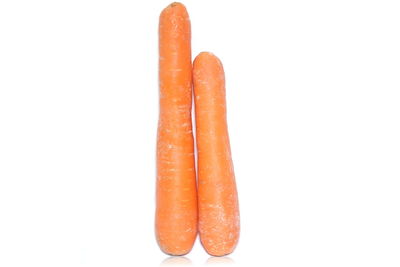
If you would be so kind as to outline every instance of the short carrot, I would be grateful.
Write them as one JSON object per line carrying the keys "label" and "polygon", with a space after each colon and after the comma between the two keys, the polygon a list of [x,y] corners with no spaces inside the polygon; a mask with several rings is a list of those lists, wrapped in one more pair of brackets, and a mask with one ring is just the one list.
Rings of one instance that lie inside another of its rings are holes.
{"label": "short carrot", "polygon": [[193,65],[193,79],[195,102],[196,133],[198,160],[198,194],[199,216],[199,231],[201,242],[208,253],[214,256],[222,256],[231,253],[236,246],[239,236],[239,213],[238,200],[229,140],[226,116],[225,83],[223,66],[218,58],[210,53],[202,52],[195,59]]}
{"label": "short carrot", "polygon": [[159,88],[160,104],[157,140],[157,171],[156,194],[156,209],[155,224],[157,241],[160,247],[165,253],[173,255],[184,255],[190,251],[194,243],[197,233],[197,201],[194,147],[191,118],[192,98],[191,34],[189,17],[185,7],[179,3],[172,3],[162,11],[159,20]]}

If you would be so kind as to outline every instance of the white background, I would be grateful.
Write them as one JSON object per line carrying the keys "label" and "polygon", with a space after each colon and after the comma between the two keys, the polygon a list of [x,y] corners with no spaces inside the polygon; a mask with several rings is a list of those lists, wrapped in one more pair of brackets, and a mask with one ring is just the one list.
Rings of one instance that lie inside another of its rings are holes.
{"label": "white background", "polygon": [[[227,258],[209,258],[198,242],[183,261],[196,266],[219,261],[240,266],[400,266],[400,7],[398,1],[362,1],[348,0],[326,1],[189,1],[185,3],[192,20],[193,56],[206,49],[220,57],[225,67],[227,84],[228,120],[240,201],[242,230],[238,248]],[[164,266],[173,260],[159,250],[154,237],[155,147],[158,112],[157,51],[158,15],[170,1],[102,1],[96,0],[34,1],[2,0],[0,4],[0,266]]]}

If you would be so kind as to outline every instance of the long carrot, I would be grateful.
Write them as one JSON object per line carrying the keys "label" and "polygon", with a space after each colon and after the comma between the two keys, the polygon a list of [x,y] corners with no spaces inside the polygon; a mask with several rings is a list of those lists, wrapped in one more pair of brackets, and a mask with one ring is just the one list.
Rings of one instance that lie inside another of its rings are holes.
{"label": "long carrot", "polygon": [[197,233],[197,200],[194,152],[194,145],[191,118],[192,96],[191,34],[189,17],[184,6],[179,3],[172,3],[161,12],[159,23],[159,65],[160,109],[157,139],[157,165],[156,220],[155,224],[157,241],[160,247],[165,253],[173,255],[184,255],[190,251],[194,243]]}
{"label": "long carrot", "polygon": [[193,78],[195,101],[196,130],[198,159],[198,194],[199,216],[199,230],[201,242],[208,253],[215,256],[222,256],[231,253],[236,246],[239,236],[239,213],[238,200],[229,140],[226,117],[225,82],[223,66],[218,58],[210,53],[202,52],[195,59],[193,65]]}

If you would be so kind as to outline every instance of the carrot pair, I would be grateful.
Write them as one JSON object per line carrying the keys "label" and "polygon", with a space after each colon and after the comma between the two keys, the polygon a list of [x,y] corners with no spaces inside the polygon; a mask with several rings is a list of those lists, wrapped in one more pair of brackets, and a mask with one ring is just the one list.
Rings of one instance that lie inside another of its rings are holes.
{"label": "carrot pair", "polygon": [[[225,83],[223,67],[218,58],[211,53],[203,52],[196,57],[192,69],[191,56],[191,34],[189,17],[184,6],[179,3],[172,3],[161,12],[159,26],[159,69],[160,109],[157,140],[156,233],[159,246],[165,253],[173,255],[183,255],[189,252],[193,246],[198,229],[202,245],[208,253],[215,256],[227,255],[233,251],[239,238],[239,215],[238,202],[226,120]],[[198,161],[198,180],[196,186],[196,175],[191,115],[192,105],[192,84],[194,89],[197,149]]]}

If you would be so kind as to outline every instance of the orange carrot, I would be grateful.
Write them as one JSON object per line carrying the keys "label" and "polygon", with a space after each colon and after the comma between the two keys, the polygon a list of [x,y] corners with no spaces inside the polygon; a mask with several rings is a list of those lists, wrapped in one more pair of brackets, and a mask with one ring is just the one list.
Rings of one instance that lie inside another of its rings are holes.
{"label": "orange carrot", "polygon": [[193,78],[195,101],[196,133],[198,160],[198,195],[199,217],[199,230],[201,242],[208,253],[214,256],[222,256],[232,252],[236,246],[239,236],[239,213],[238,200],[229,140],[226,117],[225,82],[223,66],[218,58],[210,53],[202,52],[195,59],[193,65]]}
{"label": "orange carrot", "polygon": [[191,118],[192,95],[191,35],[189,18],[184,5],[177,3],[172,3],[161,12],[159,23],[159,65],[160,109],[157,139],[157,165],[156,220],[155,224],[157,241],[160,247],[165,253],[173,255],[184,255],[190,251],[194,243],[197,233],[197,201],[194,147]]}

